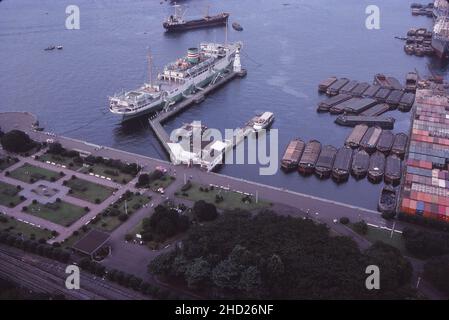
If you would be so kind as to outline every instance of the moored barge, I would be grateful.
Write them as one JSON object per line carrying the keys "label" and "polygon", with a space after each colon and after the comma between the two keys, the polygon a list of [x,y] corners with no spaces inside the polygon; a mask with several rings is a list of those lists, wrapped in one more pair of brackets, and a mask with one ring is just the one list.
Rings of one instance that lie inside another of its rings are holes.
{"label": "moored barge", "polygon": [[327,94],[331,96],[337,95],[342,87],[347,84],[350,80],[346,78],[340,78],[330,86],[328,88],[326,91]]}
{"label": "moored barge", "polygon": [[364,92],[368,89],[370,85],[368,83],[364,82],[363,82],[361,83],[360,83],[350,92],[353,96],[360,97],[362,96]]}
{"label": "moored barge", "polygon": [[388,104],[384,103],[379,103],[369,108],[361,113],[359,114],[362,116],[378,116],[388,111],[389,111],[390,107]]}
{"label": "moored barge", "polygon": [[414,93],[416,91],[418,79],[418,76],[416,72],[409,72],[406,77],[406,80],[405,91]]}
{"label": "moored barge", "polygon": [[385,156],[383,153],[379,152],[375,152],[372,156],[371,154],[370,161],[368,171],[368,180],[374,183],[377,183],[381,181],[383,177],[384,173],[385,163]]}
{"label": "moored barge", "polygon": [[382,88],[375,94],[374,98],[378,101],[381,102],[385,102],[390,94],[392,90],[388,88]]}
{"label": "moored barge", "polygon": [[306,175],[309,174],[313,173],[318,158],[321,151],[321,144],[319,141],[315,140],[310,140],[306,145],[299,163],[298,168],[299,173]]}
{"label": "moored barge", "polygon": [[395,135],[395,137],[391,151],[391,153],[396,155],[401,158],[403,158],[407,147],[408,137],[405,133],[399,133]]}
{"label": "moored barge", "polygon": [[368,126],[364,124],[359,124],[361,125],[356,125],[347,138],[345,142],[345,145],[351,147],[351,148],[355,148],[359,147],[361,139],[362,139],[368,129]]}
{"label": "moored barge", "polygon": [[370,98],[361,99],[357,98],[352,98],[354,99],[358,99],[353,101],[348,101],[348,102],[343,110],[345,112],[348,114],[354,114],[356,115],[364,111],[377,104],[377,100]]}
{"label": "moored barge", "polygon": [[284,153],[283,157],[281,161],[281,166],[285,171],[289,171],[296,170],[298,166],[301,157],[304,150],[305,145],[304,141],[298,138],[296,138],[289,143]]}
{"label": "moored barge", "polygon": [[398,105],[398,110],[406,112],[410,111],[411,107],[412,108],[415,98],[415,94],[410,92],[406,92],[401,98],[401,99]]}
{"label": "moored barge", "polygon": [[382,128],[376,126],[374,127],[370,127],[362,139],[360,143],[360,146],[369,153],[373,153],[376,149],[377,143],[382,132]]}
{"label": "moored barge", "polygon": [[338,150],[335,158],[334,165],[332,171],[332,178],[337,182],[341,182],[346,181],[349,177],[351,167],[353,151],[350,147],[344,146]]}
{"label": "moored barge", "polygon": [[398,194],[395,188],[389,185],[385,185],[382,189],[379,199],[378,204],[378,211],[382,212],[383,214],[387,214],[389,218],[393,218],[395,214],[396,210]]}
{"label": "moored barge", "polygon": [[331,174],[337,150],[336,148],[330,145],[325,145],[322,149],[315,166],[315,173],[320,179],[328,178]]}
{"label": "moored barge", "polygon": [[398,105],[404,93],[402,90],[393,90],[390,94],[386,100],[386,103],[390,105],[392,109],[396,108]]}
{"label": "moored barge", "polygon": [[369,167],[370,157],[368,153],[364,150],[359,150],[357,151],[356,151],[353,157],[351,172],[353,176],[357,179],[361,179],[365,177],[367,173]]}
{"label": "moored barge", "polygon": [[337,77],[333,76],[322,81],[318,86],[318,91],[324,93],[325,93],[330,86],[335,82],[337,81]]}
{"label": "moored barge", "polygon": [[328,112],[330,108],[334,106],[352,98],[351,95],[345,94],[338,94],[338,95],[331,97],[319,103],[317,110],[319,112]]}
{"label": "moored barge", "polygon": [[381,88],[380,86],[376,85],[372,85],[366,89],[362,95],[362,97],[369,98],[374,98],[377,93]]}
{"label": "moored barge", "polygon": [[395,155],[391,155],[386,158],[385,172],[384,177],[385,182],[388,183],[395,185],[399,184],[401,177],[401,159],[400,159]]}
{"label": "moored barge", "polygon": [[365,124],[369,126],[378,126],[384,129],[393,129],[394,127],[395,119],[391,117],[364,116],[355,116],[339,115],[335,121],[338,125],[353,127],[359,124]]}
{"label": "moored barge", "polygon": [[350,81],[340,89],[339,93],[344,93],[349,94],[359,83],[359,82],[355,80],[352,80]]}
{"label": "moored barge", "polygon": [[387,130],[383,130],[379,138],[377,145],[377,150],[385,154],[387,154],[390,152],[394,142],[395,138],[394,134],[391,131]]}
{"label": "moored barge", "polygon": [[357,97],[353,97],[348,100],[342,102],[338,104],[336,104],[329,109],[329,112],[332,114],[339,114],[343,113],[345,109],[349,106],[353,104],[355,104],[362,100],[362,99]]}

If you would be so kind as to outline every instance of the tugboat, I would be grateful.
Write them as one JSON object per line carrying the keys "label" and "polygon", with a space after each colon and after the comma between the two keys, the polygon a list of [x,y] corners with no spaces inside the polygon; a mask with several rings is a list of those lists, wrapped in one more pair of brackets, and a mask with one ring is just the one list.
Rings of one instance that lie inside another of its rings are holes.
{"label": "tugboat", "polygon": [[379,198],[378,205],[378,211],[382,212],[383,216],[386,218],[393,218],[396,210],[397,197],[397,193],[395,188],[389,185],[385,185],[382,190]]}
{"label": "tugboat", "polygon": [[222,26],[226,25],[229,17],[229,13],[223,12],[213,16],[211,16],[207,13],[203,18],[194,20],[189,20],[187,21],[183,19],[184,12],[181,5],[174,5],[175,13],[167,18],[163,25],[167,32],[178,32],[192,29],[209,27]]}

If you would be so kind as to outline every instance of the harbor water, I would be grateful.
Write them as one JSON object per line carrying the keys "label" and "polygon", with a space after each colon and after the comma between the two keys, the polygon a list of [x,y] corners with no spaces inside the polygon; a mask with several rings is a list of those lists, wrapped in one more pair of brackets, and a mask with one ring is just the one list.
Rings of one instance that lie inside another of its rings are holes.
{"label": "harbor water", "polygon": [[[146,53],[151,49],[155,71],[160,71],[162,66],[186,54],[186,49],[205,41],[224,42],[225,32],[223,27],[190,31],[179,34],[164,34],[161,21],[172,12],[169,2],[141,0],[40,0],[8,0],[0,2],[0,111],[29,111],[38,115],[41,125],[49,131],[95,143],[163,159],[167,158],[145,119],[122,125],[119,119],[108,111],[108,97],[123,89],[134,89],[148,79]],[[316,85],[330,75],[371,82],[375,73],[385,73],[404,82],[406,73],[415,69],[423,76],[433,72],[446,77],[447,68],[435,59],[407,56],[403,50],[403,41],[397,40],[394,36],[404,36],[410,27],[432,27],[431,18],[411,16],[410,5],[413,1],[377,0],[380,11],[380,30],[368,30],[365,26],[366,8],[372,2],[359,0],[281,0],[239,0],[213,1],[191,0],[182,2],[188,6],[186,16],[200,16],[206,4],[211,4],[210,12],[226,11],[231,13],[230,22],[238,21],[244,29],[243,33],[228,28],[228,41],[243,40],[242,63],[248,71],[247,78],[234,80],[208,97],[201,105],[190,108],[165,125],[169,132],[187,122],[200,119],[207,127],[223,130],[239,127],[256,114],[265,111],[274,111],[276,119],[272,127],[279,130],[279,160],[290,140],[298,136],[306,142],[312,139],[340,148],[352,129],[334,125],[335,117],[325,113],[319,115],[316,111],[317,103],[326,97],[318,94]],[[227,165],[220,169],[220,173],[368,208],[375,209],[382,185],[373,185],[365,179],[357,181],[350,177],[348,182],[336,185],[331,179],[322,181],[313,176],[303,177],[296,173],[286,174],[280,170],[273,176],[259,176],[259,165]],[[80,30],[65,29],[66,7],[74,3],[80,7]],[[383,115],[396,117],[395,132],[407,132],[410,124],[410,114],[397,111],[389,111]],[[49,45],[63,45],[63,50],[43,51]]]}

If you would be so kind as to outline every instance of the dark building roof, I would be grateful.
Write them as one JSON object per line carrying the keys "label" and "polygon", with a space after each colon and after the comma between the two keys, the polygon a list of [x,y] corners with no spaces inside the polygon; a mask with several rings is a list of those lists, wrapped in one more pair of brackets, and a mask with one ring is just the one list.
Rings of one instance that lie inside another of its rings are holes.
{"label": "dark building roof", "polygon": [[90,255],[94,254],[97,250],[101,248],[108,240],[111,234],[94,229],[93,229],[79,240],[72,246],[73,249],[85,254]]}

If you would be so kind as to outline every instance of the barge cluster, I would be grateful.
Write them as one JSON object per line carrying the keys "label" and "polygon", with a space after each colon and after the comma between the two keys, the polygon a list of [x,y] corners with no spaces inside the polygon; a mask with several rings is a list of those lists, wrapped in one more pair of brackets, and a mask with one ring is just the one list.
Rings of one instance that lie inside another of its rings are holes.
{"label": "barge cluster", "polygon": [[343,147],[339,148],[329,145],[322,146],[318,140],[312,140],[306,143],[299,138],[295,138],[288,144],[281,162],[282,168],[286,171],[292,171],[296,170],[303,175],[314,174],[321,179],[332,177],[337,182],[345,182],[351,174],[357,179],[367,178],[374,183],[380,183],[383,179],[386,183],[397,185],[401,179],[402,158],[405,152],[408,139],[405,134],[399,133],[395,135],[391,132],[383,130],[379,127],[369,127],[365,125],[357,125],[349,135]]}

